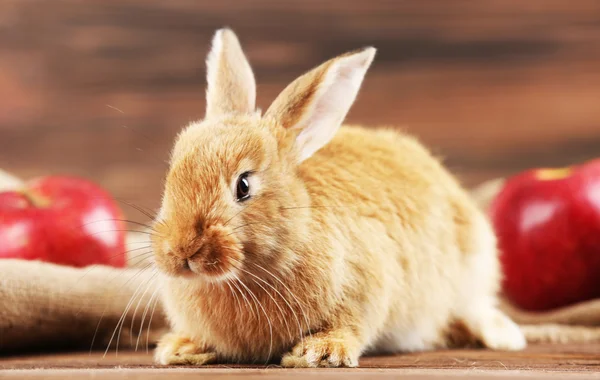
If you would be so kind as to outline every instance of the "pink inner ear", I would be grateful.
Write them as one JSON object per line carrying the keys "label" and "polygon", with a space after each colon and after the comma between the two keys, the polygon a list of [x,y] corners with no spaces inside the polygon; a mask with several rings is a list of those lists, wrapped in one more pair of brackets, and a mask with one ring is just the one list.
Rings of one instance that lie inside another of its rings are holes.
{"label": "pink inner ear", "polygon": [[298,136],[297,143],[300,149],[300,161],[304,161],[329,142],[335,135],[353,103],[359,90],[365,74],[373,58],[374,50],[367,49],[363,52],[337,59],[328,68],[314,96],[314,100],[311,106],[306,108],[307,115],[302,120],[303,129]]}

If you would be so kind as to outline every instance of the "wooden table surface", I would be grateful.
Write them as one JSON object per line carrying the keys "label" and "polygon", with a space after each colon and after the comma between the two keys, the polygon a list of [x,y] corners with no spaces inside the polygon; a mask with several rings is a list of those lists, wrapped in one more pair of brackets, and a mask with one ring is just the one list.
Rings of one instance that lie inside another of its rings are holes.
{"label": "wooden table surface", "polygon": [[600,378],[600,344],[591,345],[541,345],[529,347],[526,351],[513,353],[499,352],[484,350],[453,350],[390,356],[363,358],[359,369],[284,369],[273,366],[266,367],[216,366],[201,368],[179,368],[152,367],[151,355],[141,352],[120,352],[116,357],[113,351],[103,358],[103,353],[84,353],[60,354],[4,358],[0,360],[0,378],[26,379],[31,378],[65,378],[69,376],[87,377],[97,379],[169,379],[175,375],[179,378],[193,378],[230,376],[248,379],[259,378],[264,379],[285,377],[300,378],[309,375],[329,379],[387,377],[400,377],[423,379],[454,378],[463,377],[489,379],[519,378],[536,379],[548,378],[573,379]]}

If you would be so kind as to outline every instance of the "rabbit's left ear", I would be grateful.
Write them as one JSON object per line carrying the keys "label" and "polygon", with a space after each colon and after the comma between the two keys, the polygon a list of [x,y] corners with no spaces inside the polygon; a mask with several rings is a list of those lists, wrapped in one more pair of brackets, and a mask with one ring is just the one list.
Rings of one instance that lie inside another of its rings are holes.
{"label": "rabbit's left ear", "polygon": [[207,67],[206,118],[217,117],[228,114],[246,114],[255,112],[256,88],[254,75],[235,34],[232,30],[225,28],[217,31],[212,41],[212,47],[206,61]]}
{"label": "rabbit's left ear", "polygon": [[299,163],[311,156],[331,140],[339,128],[355,99],[367,70],[370,66],[377,50],[371,46],[360,51],[348,53],[330,60],[295,80],[281,93],[265,113],[265,117],[270,117],[287,129],[297,130],[296,144],[299,152]]}

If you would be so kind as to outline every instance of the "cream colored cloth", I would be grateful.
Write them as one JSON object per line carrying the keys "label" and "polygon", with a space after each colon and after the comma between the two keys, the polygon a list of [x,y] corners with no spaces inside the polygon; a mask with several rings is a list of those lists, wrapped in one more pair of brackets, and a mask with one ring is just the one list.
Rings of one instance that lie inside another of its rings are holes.
{"label": "cream colored cloth", "polygon": [[106,349],[111,342],[114,350],[118,339],[120,348],[138,346],[145,349],[147,344],[153,344],[166,325],[158,299],[157,288],[151,271],[137,268],[121,269],[100,266],[80,269],[40,262],[6,259],[0,261],[0,354],[11,354],[19,350],[55,350],[61,348]]}

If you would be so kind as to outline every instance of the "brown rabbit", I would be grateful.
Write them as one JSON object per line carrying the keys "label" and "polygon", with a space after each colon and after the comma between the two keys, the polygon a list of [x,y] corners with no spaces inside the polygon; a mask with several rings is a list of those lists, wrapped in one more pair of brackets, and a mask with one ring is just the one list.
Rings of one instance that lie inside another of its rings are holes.
{"label": "brown rabbit", "polygon": [[255,80],[235,34],[227,29],[217,30],[207,62],[208,79],[206,119],[190,124],[177,138],[165,187],[161,210],[154,226],[153,241],[156,264],[163,275],[162,298],[173,330],[160,341],[155,357],[158,363],[199,365],[214,362],[264,362],[281,359],[282,366],[356,366],[362,353],[430,350],[470,342],[501,350],[520,350],[527,344],[518,326],[496,308],[500,276],[495,237],[484,216],[461,186],[423,146],[413,138],[394,131],[341,126],[376,52],[372,47],[338,56],[305,74],[286,87],[263,116],[255,108]]}

